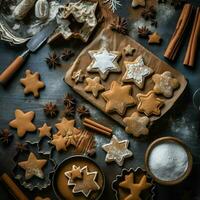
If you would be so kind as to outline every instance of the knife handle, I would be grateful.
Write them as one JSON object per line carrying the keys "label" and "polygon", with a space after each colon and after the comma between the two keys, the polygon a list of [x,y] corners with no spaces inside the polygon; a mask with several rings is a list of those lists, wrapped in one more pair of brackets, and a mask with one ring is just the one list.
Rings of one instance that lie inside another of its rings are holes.
{"label": "knife handle", "polygon": [[16,58],[4,71],[0,74],[0,83],[3,84],[7,83],[7,82],[13,75],[22,65],[24,63],[25,59],[29,53],[29,50],[26,51],[21,55]]}

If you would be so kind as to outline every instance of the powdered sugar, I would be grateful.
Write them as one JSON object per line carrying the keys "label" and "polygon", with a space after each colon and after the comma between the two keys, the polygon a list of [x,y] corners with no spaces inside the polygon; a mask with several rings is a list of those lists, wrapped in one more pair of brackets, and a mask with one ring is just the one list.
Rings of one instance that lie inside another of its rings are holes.
{"label": "powdered sugar", "polygon": [[183,147],[177,143],[169,141],[158,145],[152,150],[149,156],[149,167],[154,176],[163,181],[173,181],[178,179],[179,178],[184,175],[184,174],[188,168],[188,157],[187,153]]}

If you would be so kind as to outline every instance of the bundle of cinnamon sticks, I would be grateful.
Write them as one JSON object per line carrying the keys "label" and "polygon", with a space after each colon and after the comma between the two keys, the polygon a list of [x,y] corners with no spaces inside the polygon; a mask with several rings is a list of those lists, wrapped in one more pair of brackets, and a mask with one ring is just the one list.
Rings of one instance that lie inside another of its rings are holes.
{"label": "bundle of cinnamon sticks", "polygon": [[176,28],[173,34],[166,50],[164,54],[164,57],[168,58],[170,60],[174,60],[177,54],[180,47],[181,43],[183,39],[183,36],[189,21],[190,20],[193,8],[194,7],[190,4],[185,4],[182,11],[176,26]]}
{"label": "bundle of cinnamon sticks", "polygon": [[190,20],[191,20],[193,11],[194,12],[196,12],[195,19],[193,25],[193,27],[191,33],[190,38],[185,56],[184,62],[183,63],[184,65],[193,66],[195,62],[195,56],[197,48],[198,41],[200,33],[200,8],[198,8],[195,10],[193,6],[190,4],[185,4],[182,11],[176,26],[176,28],[171,38],[167,48],[165,51],[164,55],[167,59],[172,60],[174,60],[177,54],[183,39],[184,32],[185,32]]}
{"label": "bundle of cinnamon sticks", "polygon": [[191,67],[194,65],[195,61],[195,57],[197,49],[198,40],[200,35],[200,7],[198,7],[196,11],[195,18],[193,25],[192,31],[190,37],[189,44],[188,42],[188,47],[186,52],[185,57],[183,64]]}

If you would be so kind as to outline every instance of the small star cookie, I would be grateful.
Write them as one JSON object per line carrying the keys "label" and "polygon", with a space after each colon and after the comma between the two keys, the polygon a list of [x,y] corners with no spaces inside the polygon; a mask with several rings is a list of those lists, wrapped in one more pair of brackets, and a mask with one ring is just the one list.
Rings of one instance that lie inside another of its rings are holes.
{"label": "small star cookie", "polygon": [[39,97],[39,90],[45,87],[45,86],[44,82],[40,81],[40,74],[37,72],[36,72],[33,74],[30,70],[26,70],[25,74],[25,78],[20,79],[21,84],[25,86],[24,90],[24,94],[26,94],[33,93],[34,97]]}
{"label": "small star cookie", "polygon": [[100,189],[100,187],[96,181],[98,173],[97,171],[91,171],[93,172],[88,171],[88,166],[85,166],[81,169],[82,179],[77,179],[72,182],[71,181],[71,185],[74,185],[72,192],[73,193],[83,193],[85,197],[89,197],[89,196],[92,191],[96,191]]}
{"label": "small star cookie", "polygon": [[18,109],[16,109],[15,114],[16,119],[15,117],[15,119],[9,122],[9,126],[13,127],[11,128],[16,128],[17,130],[17,134],[19,137],[23,137],[26,133],[27,132],[34,132],[36,130],[36,126],[32,123],[32,121],[35,115],[36,114],[32,111],[25,113],[22,111]]}
{"label": "small star cookie", "polygon": [[138,137],[142,135],[147,135],[149,133],[149,129],[147,128],[147,124],[148,125],[150,121],[148,117],[145,116],[141,117],[138,112],[134,112],[130,117],[125,117],[123,120],[124,124],[126,125],[125,130],[127,133],[131,134],[136,137]]}
{"label": "small star cookie", "polygon": [[72,78],[75,82],[77,84],[78,83],[82,83],[85,77],[85,75],[82,71],[81,68],[80,70],[73,72],[72,77]]}
{"label": "small star cookie", "polygon": [[132,56],[134,51],[137,49],[134,48],[130,46],[132,45],[129,44],[123,49],[124,51],[125,56]]}
{"label": "small star cookie", "polygon": [[42,170],[42,169],[47,162],[48,161],[44,159],[40,160],[37,159],[34,153],[31,152],[29,155],[28,160],[20,162],[18,164],[21,168],[25,170],[25,179],[27,180],[33,177],[33,176],[37,176],[37,177],[42,179],[44,178],[44,174]]}
{"label": "small star cookie", "polygon": [[104,87],[100,82],[100,78],[98,77],[94,77],[93,79],[88,77],[87,79],[86,77],[86,80],[87,86],[83,89],[87,92],[91,92],[95,98],[97,97],[99,92],[105,89]]}
{"label": "small star cookie", "polygon": [[39,136],[42,137],[46,137],[44,136],[51,137],[51,127],[49,126],[45,123],[44,125],[43,123],[43,126],[39,128],[38,127],[39,132]]}
{"label": "small star cookie", "polygon": [[160,110],[163,105],[164,105],[164,101],[156,97],[155,93],[153,92],[155,91],[150,91],[146,94],[140,94],[142,93],[137,94],[137,96],[139,103],[137,109],[139,112],[143,112],[144,113],[148,116],[155,114],[153,115],[159,115],[161,114],[161,110]]}
{"label": "small star cookie", "polygon": [[102,97],[105,99],[106,103],[105,111],[107,112],[111,112],[116,111],[118,114],[123,115],[125,112],[127,107],[130,106],[131,106],[136,104],[136,100],[131,95],[131,87],[130,85],[126,85],[122,86],[123,85],[117,82],[118,81],[113,81],[111,84],[111,89],[102,93]]}
{"label": "small star cookie", "polygon": [[149,37],[148,43],[151,44],[160,44],[161,40],[162,40],[160,36],[160,34],[159,36],[157,32],[155,32],[147,37]]}
{"label": "small star cookie", "polygon": [[145,0],[132,0],[132,7],[134,8],[138,6],[140,6],[144,7],[145,5]]}
{"label": "small star cookie", "polygon": [[125,158],[128,158],[132,156],[134,154],[129,150],[128,149],[129,142],[128,140],[124,140],[120,141],[118,139],[114,134],[110,142],[111,143],[105,144],[102,147],[107,153],[105,160],[106,162],[110,162],[114,161],[120,166],[122,166],[124,162]]}
{"label": "small star cookie", "polygon": [[157,94],[162,94],[166,97],[168,98],[172,97],[173,93],[173,91],[179,87],[180,85],[180,84],[177,79],[173,78],[172,74],[170,73],[172,72],[166,71],[165,72],[161,74],[157,74],[153,75],[152,79],[155,84],[154,89],[153,87],[153,91]]}
{"label": "small star cookie", "polygon": [[74,185],[74,182],[72,182],[76,179],[81,179],[83,178],[80,166],[78,167],[75,165],[73,165],[72,168],[73,169],[64,173],[65,175],[68,179],[68,183],[69,187],[70,185]]}
{"label": "small star cookie", "polygon": [[67,139],[65,139],[62,135],[57,133],[58,134],[54,134],[53,136],[53,140],[52,138],[51,144],[55,146],[56,150],[57,152],[58,150],[58,152],[62,150],[66,151],[66,145]]}
{"label": "small star cookie", "polygon": [[133,62],[128,61],[124,61],[125,66],[126,70],[126,71],[123,77],[122,76],[122,81],[125,82],[132,82],[136,84],[136,86],[138,86],[141,90],[144,86],[144,84],[145,78],[149,76],[153,73],[153,69],[152,69],[144,64],[143,58],[140,54]]}
{"label": "small star cookie", "polygon": [[108,76],[110,72],[121,72],[120,66],[119,66],[117,61],[121,55],[122,54],[118,51],[109,51],[105,48],[102,48],[98,50],[92,50],[88,52],[92,60],[91,64],[87,67],[87,71],[90,72],[98,72],[102,80],[105,80]]}

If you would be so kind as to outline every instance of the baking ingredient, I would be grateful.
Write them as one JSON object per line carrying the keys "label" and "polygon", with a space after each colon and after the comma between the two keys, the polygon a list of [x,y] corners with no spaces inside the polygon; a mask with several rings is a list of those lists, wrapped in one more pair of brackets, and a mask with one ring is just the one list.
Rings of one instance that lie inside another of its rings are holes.
{"label": "baking ingredient", "polygon": [[59,111],[56,104],[53,104],[52,102],[48,102],[50,103],[45,104],[44,108],[44,112],[47,117],[51,117],[52,118],[56,117]]}
{"label": "baking ingredient", "polygon": [[16,7],[14,10],[13,14],[16,19],[18,20],[22,20],[28,13],[34,5],[36,0],[22,0]]}
{"label": "baking ingredient", "polygon": [[50,52],[48,56],[45,60],[46,62],[50,69],[51,68],[55,68],[56,66],[60,66],[60,61],[59,57],[56,52],[53,51],[51,54]]}
{"label": "baking ingredient", "polygon": [[148,164],[150,170],[155,177],[163,181],[173,181],[178,179],[182,176],[183,176],[186,171],[188,168],[188,156],[186,151],[182,146],[177,143],[170,141],[159,144],[155,147],[152,150],[149,156]]}
{"label": "baking ingredient", "polygon": [[117,19],[113,20],[114,21],[110,24],[112,25],[110,26],[112,31],[115,31],[123,34],[126,35],[128,34],[128,23],[126,19],[118,16]]}
{"label": "baking ingredient", "polygon": [[37,0],[37,1],[35,5],[35,16],[38,18],[43,20],[48,18],[49,12],[49,4],[47,0]]}

